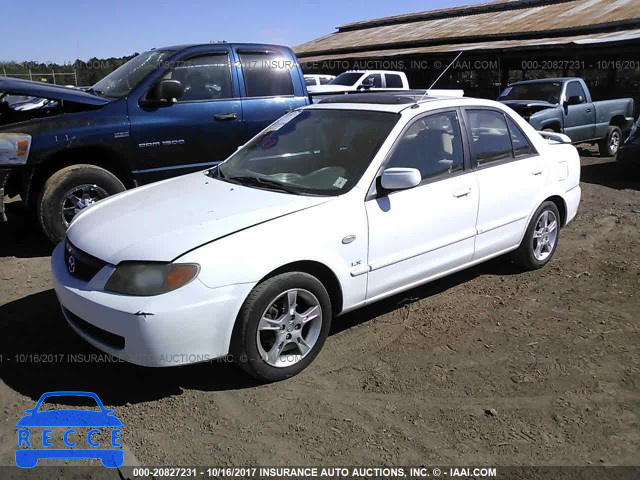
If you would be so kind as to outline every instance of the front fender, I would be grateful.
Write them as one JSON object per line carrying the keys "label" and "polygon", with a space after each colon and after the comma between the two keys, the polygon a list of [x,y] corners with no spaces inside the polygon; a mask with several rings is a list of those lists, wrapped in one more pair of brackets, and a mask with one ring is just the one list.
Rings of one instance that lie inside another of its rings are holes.
{"label": "front fender", "polygon": [[[179,262],[193,262],[201,265],[200,281],[210,288],[245,283],[256,283],[277,269],[295,262],[310,261],[322,264],[331,270],[338,280],[343,294],[343,304],[344,310],[365,301],[367,275],[359,274],[367,263],[368,239],[366,213],[363,201],[350,201],[347,194],[332,201],[243,230],[201,247],[180,257]],[[355,236],[355,240],[348,242],[343,240],[351,235]]]}

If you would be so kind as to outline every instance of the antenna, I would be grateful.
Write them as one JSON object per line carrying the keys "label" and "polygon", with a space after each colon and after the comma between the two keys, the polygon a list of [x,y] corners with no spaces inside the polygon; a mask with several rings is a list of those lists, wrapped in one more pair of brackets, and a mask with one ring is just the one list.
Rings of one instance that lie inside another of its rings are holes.
{"label": "antenna", "polygon": [[428,95],[430,90],[434,87],[434,86],[448,70],[458,59],[462,54],[464,52],[461,50],[451,63],[445,68],[437,78],[425,92],[421,98],[416,102],[416,104],[424,99],[424,97]]}

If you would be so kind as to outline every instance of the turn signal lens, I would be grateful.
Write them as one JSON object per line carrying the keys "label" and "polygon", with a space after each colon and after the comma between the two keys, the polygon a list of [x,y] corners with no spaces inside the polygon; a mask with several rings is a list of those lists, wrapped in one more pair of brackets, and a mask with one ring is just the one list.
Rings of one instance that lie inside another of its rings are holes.
{"label": "turn signal lens", "polygon": [[27,154],[28,149],[29,145],[29,141],[27,140],[19,140],[16,142],[17,156],[23,156]]}
{"label": "turn signal lens", "polygon": [[125,294],[139,296],[151,296],[164,294],[182,287],[190,282],[198,275],[200,267],[196,264],[176,264],[129,262],[124,262],[117,266],[115,271],[105,285],[105,290]]}

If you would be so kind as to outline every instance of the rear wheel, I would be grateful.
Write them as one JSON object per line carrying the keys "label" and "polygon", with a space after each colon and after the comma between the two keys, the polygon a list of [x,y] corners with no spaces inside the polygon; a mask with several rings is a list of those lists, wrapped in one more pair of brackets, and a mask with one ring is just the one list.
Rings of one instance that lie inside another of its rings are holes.
{"label": "rear wheel", "polygon": [[54,243],[61,241],[65,234],[66,230],[73,219],[80,211],[92,205],[103,198],[124,191],[125,187],[120,180],[107,170],[93,165],[73,165],[62,169],[55,173],[46,181],[37,205],[40,224],[42,229],[49,239]]}
{"label": "rear wheel", "polygon": [[273,277],[261,283],[250,293],[239,314],[232,341],[232,353],[241,369],[260,380],[269,382],[286,379],[299,373],[313,361],[321,349],[328,335],[332,318],[330,298],[323,284],[313,276],[300,272],[290,272]]}
{"label": "rear wheel", "polygon": [[528,226],[521,244],[518,249],[513,252],[512,258],[515,263],[526,270],[533,270],[541,268],[550,261],[556,249],[559,237],[560,221],[560,216],[556,205],[550,201],[544,201],[536,211],[531,220]]}
{"label": "rear wheel", "polygon": [[599,142],[599,151],[602,156],[614,156],[617,154],[621,144],[622,138],[622,133],[620,128],[616,126],[610,126],[604,139]]}

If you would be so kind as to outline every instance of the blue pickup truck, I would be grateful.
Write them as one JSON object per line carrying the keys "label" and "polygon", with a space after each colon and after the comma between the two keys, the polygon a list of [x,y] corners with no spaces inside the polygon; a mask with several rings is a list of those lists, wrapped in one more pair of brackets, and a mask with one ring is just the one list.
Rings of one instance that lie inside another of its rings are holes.
{"label": "blue pickup truck", "polygon": [[[154,49],[138,55],[88,89],[82,90],[4,77],[0,77],[0,222],[6,220],[2,197],[19,195],[36,213],[45,234],[55,243],[63,238],[66,228],[78,212],[105,197],[139,185],[205,168],[223,160],[239,146],[285,113],[310,102],[302,71],[293,52],[280,45],[210,43],[195,45],[185,45]],[[51,100],[46,110],[13,108],[4,98],[18,95]]]}
{"label": "blue pickup truck", "polygon": [[585,143],[598,144],[601,155],[608,156],[616,155],[626,132],[630,130],[633,124],[634,103],[632,98],[594,101],[586,84],[580,77],[564,77],[522,81],[509,85],[501,94],[498,100],[512,108],[522,116],[536,129],[567,134],[574,144]]}

